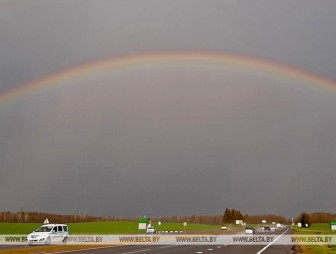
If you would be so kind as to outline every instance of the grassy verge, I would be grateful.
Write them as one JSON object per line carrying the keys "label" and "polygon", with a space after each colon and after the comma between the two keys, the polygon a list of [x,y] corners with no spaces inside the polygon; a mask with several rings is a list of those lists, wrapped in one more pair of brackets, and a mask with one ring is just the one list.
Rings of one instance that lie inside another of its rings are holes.
{"label": "grassy verge", "polygon": [[336,253],[336,246],[320,245],[302,245],[301,247],[300,245],[301,251],[301,253],[318,254],[332,254]]}
{"label": "grassy verge", "polygon": [[[332,234],[336,234],[330,230],[330,225],[327,223],[314,223],[316,224],[312,224],[310,228],[304,228],[292,227],[293,231],[294,230],[295,234],[308,234],[312,235],[327,234],[325,235]],[[300,246],[301,250],[301,253],[308,254],[336,254],[336,246],[334,245],[302,245]]]}

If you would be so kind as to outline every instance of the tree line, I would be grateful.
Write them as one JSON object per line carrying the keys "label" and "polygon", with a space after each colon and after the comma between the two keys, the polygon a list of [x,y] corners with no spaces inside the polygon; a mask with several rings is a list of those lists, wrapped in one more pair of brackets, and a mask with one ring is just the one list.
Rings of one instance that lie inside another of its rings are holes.
{"label": "tree line", "polygon": [[49,213],[35,212],[28,212],[22,211],[20,212],[0,212],[0,222],[11,223],[43,223],[46,218],[48,219],[50,223],[68,223],[85,222],[108,221],[121,221],[125,220],[129,221],[130,219],[111,216],[96,216],[76,214],[70,214],[66,215]]}
{"label": "tree line", "polygon": [[264,220],[266,220],[266,223],[270,223],[275,222],[283,224],[289,224],[290,220],[284,216],[267,214],[263,215],[249,215],[247,214],[243,215],[240,210],[226,208],[222,217],[222,224],[232,224],[236,223],[236,220],[242,220],[246,223],[251,224],[259,224]]}
{"label": "tree line", "polygon": [[298,216],[296,217],[294,222],[296,223],[300,223],[303,225],[307,224],[310,225],[313,223],[328,223],[332,221],[336,221],[336,214],[335,214],[320,212],[309,213],[303,212]]}
{"label": "tree line", "polygon": [[[260,224],[264,219],[268,223],[275,222],[283,224],[290,224],[292,223],[291,219],[278,215],[264,214],[266,215],[252,215],[244,214],[239,210],[226,208],[222,215],[203,215],[173,216],[166,216],[150,218],[154,221],[160,221],[168,223],[181,223],[186,222],[190,223],[214,225],[227,224],[235,224],[236,220],[242,220],[249,224]],[[97,216],[78,214],[59,214],[36,212],[29,212],[25,211],[17,212],[11,212],[0,212],[0,222],[11,223],[43,223],[47,217],[50,223],[69,223],[86,222],[109,221],[136,221],[140,218],[127,218],[112,216]],[[321,212],[309,213],[303,212],[295,218],[294,222],[296,223],[301,222],[302,224],[321,223],[328,223],[331,221],[336,221],[336,214],[326,213]]]}
{"label": "tree line", "polygon": [[190,216],[170,216],[158,217],[150,218],[154,221],[160,221],[168,223],[181,223],[185,222],[199,224],[216,225],[220,225],[222,218],[222,216],[220,215],[192,215]]}

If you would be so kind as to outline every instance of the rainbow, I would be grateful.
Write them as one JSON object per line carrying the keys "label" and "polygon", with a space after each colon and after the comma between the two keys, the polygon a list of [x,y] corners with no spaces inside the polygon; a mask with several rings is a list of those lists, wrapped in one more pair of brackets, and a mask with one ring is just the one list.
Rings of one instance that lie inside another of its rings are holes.
{"label": "rainbow", "polygon": [[336,83],[333,81],[312,73],[284,65],[271,61],[243,55],[233,54],[223,54],[204,52],[174,52],[172,53],[161,53],[137,55],[104,59],[83,64],[68,68],[51,74],[34,81],[32,81],[0,94],[0,102],[6,101],[14,97],[26,94],[41,88],[56,85],[65,80],[70,80],[79,76],[85,73],[93,73],[100,70],[105,70],[126,69],[143,65],[149,63],[176,63],[185,61],[192,62],[210,63],[220,66],[230,66],[230,67],[247,69],[264,72],[282,78],[298,80],[304,84],[309,84],[316,86],[323,87],[335,91]]}

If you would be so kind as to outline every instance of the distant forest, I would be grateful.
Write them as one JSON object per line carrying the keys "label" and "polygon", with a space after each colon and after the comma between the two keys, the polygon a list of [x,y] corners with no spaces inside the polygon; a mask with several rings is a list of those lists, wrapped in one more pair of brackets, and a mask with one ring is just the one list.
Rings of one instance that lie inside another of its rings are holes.
{"label": "distant forest", "polygon": [[[266,220],[268,223],[275,222],[285,224],[291,224],[292,222],[291,218],[287,218],[279,215],[254,215],[242,214],[239,210],[226,208],[226,209],[222,215],[202,215],[180,216],[174,216],[152,217],[152,222],[161,221],[175,223],[179,223],[183,222],[213,225],[230,224],[234,224],[236,220],[242,220],[249,224],[260,224],[262,220]],[[73,223],[86,222],[109,221],[136,221],[140,218],[126,218],[111,216],[98,216],[74,214],[57,214],[37,212],[30,212],[22,211],[20,212],[0,212],[0,222],[11,223],[43,223],[46,218],[52,223]],[[311,223],[328,223],[331,221],[336,221],[336,214],[317,212],[315,213],[302,213],[295,218],[294,217],[294,222],[298,222],[302,221],[302,216]]]}

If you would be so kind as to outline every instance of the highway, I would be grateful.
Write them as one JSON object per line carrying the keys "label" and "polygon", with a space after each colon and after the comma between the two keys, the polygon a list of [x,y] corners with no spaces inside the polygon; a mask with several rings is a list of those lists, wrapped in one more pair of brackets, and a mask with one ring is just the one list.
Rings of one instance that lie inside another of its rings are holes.
{"label": "highway", "polygon": [[[87,250],[59,252],[54,253],[71,253],[76,254],[80,253],[89,254],[138,254],[136,253],[145,254],[152,254],[156,253],[169,254],[185,254],[214,254],[219,253],[240,254],[244,253],[249,254],[292,254],[299,253],[298,249],[294,246],[282,245],[276,245],[272,243],[266,245],[235,245],[231,244],[225,245],[154,245],[156,246],[150,245],[124,245],[112,247],[105,246],[101,246],[96,248],[92,248]],[[283,233],[288,234],[291,232],[287,230],[277,231],[276,234],[278,235]],[[15,247],[13,246],[0,246],[0,254],[2,249],[7,249]],[[262,234],[270,235],[273,233],[257,233]]]}
{"label": "highway", "polygon": [[[104,248],[93,250],[82,251],[79,253],[89,254],[134,254],[138,253],[149,254],[157,254],[155,253],[170,254],[209,254],[225,253],[236,254],[278,254],[282,253],[286,254],[291,253],[295,254],[295,250],[291,250],[291,246],[271,246],[266,249],[263,248],[266,246],[239,246],[235,245],[221,246],[207,246],[197,245],[199,246],[191,245],[186,246],[124,246],[109,248]],[[78,252],[66,252],[69,253],[78,253]]]}
{"label": "highway", "polygon": [[[215,254],[219,253],[244,254],[281,254],[279,253],[288,254],[294,254],[300,252],[295,252],[295,250],[291,250],[291,246],[276,246],[278,245],[271,246],[264,250],[265,246],[238,246],[234,245],[222,246],[213,246],[215,245],[208,246],[196,245],[178,246],[141,246],[127,245],[129,246],[109,247],[103,247],[96,249],[85,250],[77,251],[55,252],[55,254],[66,253],[70,253],[76,254],[80,253],[87,254],[138,254],[155,254],[159,253],[166,254],[192,254]],[[7,247],[5,248],[0,248],[0,254],[2,249],[11,249]]]}
{"label": "highway", "polygon": [[[227,245],[174,245],[164,246],[160,245],[152,246],[146,246],[126,245],[114,247],[110,247],[88,250],[84,251],[80,251],[80,253],[89,254],[135,254],[139,253],[148,254],[160,253],[165,254],[213,254],[221,253],[238,254],[282,254],[294,254],[300,252],[293,246],[268,244],[270,245],[232,245]],[[281,232],[277,232],[277,234],[281,234],[285,232],[283,231]],[[66,252],[69,253],[79,253],[78,252]],[[286,232],[287,235],[290,232]]]}

